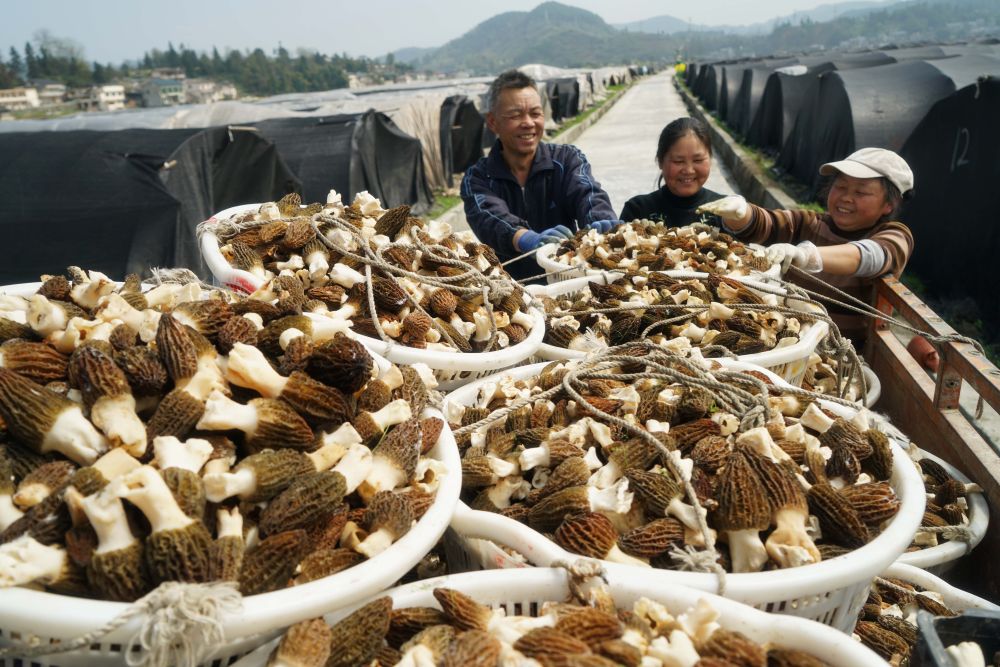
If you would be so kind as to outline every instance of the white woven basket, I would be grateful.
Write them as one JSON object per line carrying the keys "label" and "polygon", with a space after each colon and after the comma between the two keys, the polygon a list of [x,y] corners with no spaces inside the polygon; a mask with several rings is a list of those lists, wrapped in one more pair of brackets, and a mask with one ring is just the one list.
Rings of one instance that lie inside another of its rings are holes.
{"label": "white woven basket", "polygon": [[[797,343],[787,347],[754,354],[742,355],[738,359],[767,368],[791,384],[799,386],[807,369],[809,358],[819,344],[829,333],[829,325],[824,321],[803,322],[801,334]],[[603,280],[603,284],[609,284],[623,275],[619,273],[601,271],[593,275],[570,279],[544,286],[530,286],[528,292],[536,296],[558,297],[585,289],[590,281]],[[543,342],[534,355],[543,360],[583,359],[587,353],[551,345]],[[693,272],[665,271],[664,274],[680,279],[703,278],[708,274]],[[752,289],[756,283],[750,280],[736,279]]]}
{"label": "white woven basket", "polygon": [[[949,540],[929,548],[903,553],[895,562],[927,570],[933,574],[942,575],[952,568],[958,559],[965,555],[981,542],[989,525],[989,509],[983,493],[969,493],[967,497],[969,522],[967,528],[972,532],[972,540],[967,543],[960,540]],[[966,485],[972,481],[956,468],[938,457],[922,450],[922,456],[938,463],[953,477]]]}
{"label": "white woven basket", "polygon": [[[547,282],[555,283],[574,278],[599,275],[605,270],[588,266],[573,266],[557,261],[555,256],[560,244],[553,243],[542,246],[536,253],[535,258],[540,267],[545,271]],[[766,272],[750,271],[750,278],[780,278],[780,265],[772,265]]]}
{"label": "white woven basket", "polygon": [[[544,336],[544,315],[532,308],[528,311],[533,320],[533,326],[526,339],[520,343],[506,348],[484,353],[466,353],[412,348],[399,343],[387,343],[379,339],[348,331],[348,335],[360,341],[369,349],[383,355],[390,361],[400,364],[424,363],[433,370],[442,391],[450,391],[478,378],[519,364],[534,355]],[[249,294],[263,286],[265,281],[245,271],[232,267],[221,253],[218,238],[210,231],[204,231],[200,241],[202,255],[217,281],[241,293]],[[209,220],[221,221],[232,216],[257,211],[261,204],[247,204],[229,208],[214,215]]]}
{"label": "white woven basket", "polygon": [[[451,429],[447,425],[429,455],[443,462],[446,470],[433,504],[409,532],[383,552],[370,559],[334,575],[298,586],[244,598],[242,612],[222,618],[225,640],[203,664],[208,665],[226,665],[274,636],[288,625],[355,603],[391,586],[417,563],[437,542],[449,524],[461,490],[461,462]],[[70,640],[101,628],[129,608],[128,604],[71,597],[22,588],[13,588],[0,591],[0,647],[14,640],[46,643]],[[34,666],[95,667],[125,664],[123,648],[137,632],[146,616],[139,616],[82,650],[34,658],[24,663]],[[442,418],[440,411],[428,409],[425,414]],[[0,659],[0,666],[18,664]]]}
{"label": "white woven basket", "polygon": [[[609,572],[608,580],[615,603],[621,607],[629,607],[640,598],[645,597],[663,604],[671,614],[678,615],[693,607],[702,599],[707,600],[720,615],[717,621],[724,629],[740,632],[756,642],[804,651],[821,658],[832,667],[886,667],[885,663],[876,654],[844,634],[824,625],[798,618],[769,615],[733,601],[668,582],[647,582]],[[568,576],[564,569],[536,568],[509,572],[490,571],[460,574],[420,581],[382,593],[392,598],[395,608],[418,606],[441,608],[432,593],[435,588],[446,587],[460,591],[493,608],[503,607],[509,615],[535,615],[545,601],[564,601],[569,597]],[[276,641],[255,651],[232,667],[263,667]],[[332,624],[352,611],[345,609],[325,617]]]}
{"label": "white woven basket", "polygon": [[[847,554],[814,565],[757,573],[727,574],[725,596],[765,611],[782,613],[816,620],[844,631],[850,630],[865,599],[872,578],[887,567],[906,549],[921,521],[925,505],[924,488],[916,467],[897,443],[893,441],[894,466],[890,481],[901,501],[900,509],[887,528],[868,544]],[[466,538],[475,538],[497,542],[520,553],[532,564],[546,566],[556,560],[577,558],[524,524],[498,514],[473,510],[461,502],[451,523],[463,549]],[[603,561],[607,571],[636,579],[637,584],[647,585],[653,582],[673,582],[716,593],[719,583],[717,575],[635,567]],[[495,545],[475,543],[468,550],[468,564],[474,568],[525,567],[525,563]],[[451,393],[445,400],[444,413],[448,414],[448,403],[471,405],[487,378]],[[740,361],[720,359],[721,365],[736,370],[754,369],[767,374],[775,384],[783,384],[782,380],[767,370]],[[542,363],[509,370],[504,374],[519,379],[536,375],[546,364]],[[845,417],[852,416],[854,411],[837,404],[824,401],[824,407]]]}

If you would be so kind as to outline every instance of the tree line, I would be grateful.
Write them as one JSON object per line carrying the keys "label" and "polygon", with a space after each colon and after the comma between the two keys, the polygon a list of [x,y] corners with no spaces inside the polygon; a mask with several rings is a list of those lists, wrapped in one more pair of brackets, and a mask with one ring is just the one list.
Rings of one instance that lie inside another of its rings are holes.
{"label": "tree line", "polygon": [[264,95],[325,90],[347,87],[349,74],[366,74],[378,82],[392,79],[395,75],[413,69],[390,58],[384,63],[365,57],[353,58],[345,54],[326,55],[322,53],[300,50],[294,55],[280,45],[270,56],[259,48],[249,51],[228,50],[224,54],[214,47],[209,54],[169,43],[166,50],[152,49],[136,62],[118,65],[86,61],[80,48],[71,41],[58,39],[45,34],[42,39],[26,43],[22,51],[10,46],[6,59],[0,52],[0,88],[9,88],[43,80],[51,80],[73,87],[106,84],[129,78],[147,76],[154,68],[179,68],[190,78],[202,77],[232,82],[243,94]]}

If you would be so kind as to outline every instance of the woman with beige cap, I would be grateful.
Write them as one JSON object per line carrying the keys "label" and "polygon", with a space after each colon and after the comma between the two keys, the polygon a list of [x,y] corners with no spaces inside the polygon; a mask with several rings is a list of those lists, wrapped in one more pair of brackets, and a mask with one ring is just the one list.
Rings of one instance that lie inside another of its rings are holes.
{"label": "woman with beige cap", "polygon": [[[821,165],[820,174],[832,177],[827,193],[827,213],[819,213],[803,210],[769,210],[749,203],[740,195],[731,196],[703,205],[699,210],[719,216],[724,222],[723,228],[740,240],[768,245],[768,258],[781,264],[783,272],[791,265],[816,275],[824,281],[871,304],[873,278],[889,274],[899,277],[913,250],[913,235],[906,226],[893,220],[903,198],[913,187],[913,174],[906,162],[894,152],[879,148],[864,148],[839,161]],[[831,307],[830,311],[844,335],[860,344],[866,333],[864,317]]]}

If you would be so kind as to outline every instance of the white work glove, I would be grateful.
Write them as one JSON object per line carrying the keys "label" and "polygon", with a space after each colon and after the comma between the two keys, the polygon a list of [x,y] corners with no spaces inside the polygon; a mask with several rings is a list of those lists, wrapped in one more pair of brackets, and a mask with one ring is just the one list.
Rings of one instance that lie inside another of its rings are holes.
{"label": "white work glove", "polygon": [[748,213],[748,204],[744,197],[737,195],[732,195],[701,205],[696,209],[696,213],[706,213],[716,215],[724,220],[741,221],[745,219]]}
{"label": "white work glove", "polygon": [[785,243],[778,243],[767,247],[767,259],[773,264],[781,264],[781,274],[786,273],[789,266],[793,265],[807,272],[814,273],[822,271],[823,267],[822,258],[817,247],[811,241],[803,241],[796,245]]}

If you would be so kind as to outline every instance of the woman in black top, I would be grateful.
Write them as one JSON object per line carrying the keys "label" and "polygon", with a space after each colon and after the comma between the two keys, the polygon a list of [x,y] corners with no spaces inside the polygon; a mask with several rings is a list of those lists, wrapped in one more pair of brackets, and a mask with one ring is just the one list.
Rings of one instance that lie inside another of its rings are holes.
{"label": "woman in black top", "polygon": [[[673,121],[664,128],[659,138],[656,159],[661,171],[662,187],[651,193],[634,197],[626,202],[620,217],[625,222],[638,219],[647,219],[659,221],[671,226],[681,226],[702,220],[702,216],[694,211],[701,205],[719,199],[724,196],[702,187],[710,175],[711,163],[711,144],[707,129],[703,123],[693,118],[685,117]],[[707,216],[709,223],[719,227],[719,220],[714,216]]]}

